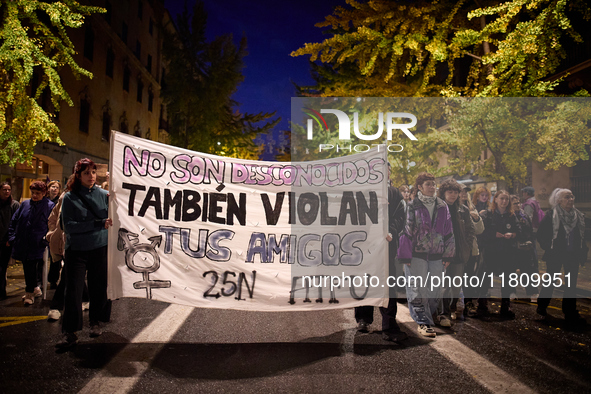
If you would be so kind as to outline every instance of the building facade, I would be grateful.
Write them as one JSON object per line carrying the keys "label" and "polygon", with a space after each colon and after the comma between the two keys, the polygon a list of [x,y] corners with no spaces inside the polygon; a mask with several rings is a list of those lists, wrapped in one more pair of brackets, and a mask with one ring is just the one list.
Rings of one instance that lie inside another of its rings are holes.
{"label": "building facade", "polygon": [[[161,26],[169,21],[170,17],[164,8],[164,0],[90,0],[89,4],[105,8],[108,12],[87,17],[83,27],[68,31],[77,52],[74,58],[79,65],[93,73],[93,78],[82,77],[77,80],[69,69],[65,69],[60,73],[62,84],[74,103],[72,107],[63,102],[55,120],[60,130],[60,136],[65,145],[61,146],[54,143],[42,142],[35,147],[33,165],[29,166],[20,164],[12,168],[2,167],[0,175],[2,179],[11,178],[15,189],[14,197],[28,198],[28,185],[34,180],[56,179],[62,181],[66,180],[77,160],[87,157],[98,163],[108,163],[111,129],[140,137],[163,142],[167,140],[165,108],[160,97],[161,82],[165,74],[162,58],[162,35]],[[53,111],[49,97],[43,94],[41,105],[48,111]],[[33,87],[37,84],[34,77],[32,83]]]}

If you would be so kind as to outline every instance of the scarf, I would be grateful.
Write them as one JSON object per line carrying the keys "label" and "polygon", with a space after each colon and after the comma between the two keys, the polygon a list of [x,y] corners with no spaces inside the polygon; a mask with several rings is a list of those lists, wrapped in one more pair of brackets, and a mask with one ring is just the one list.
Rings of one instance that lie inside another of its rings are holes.
{"label": "scarf", "polygon": [[567,239],[569,238],[569,234],[578,226],[579,228],[581,239],[584,239],[584,232],[585,228],[584,221],[584,216],[578,209],[574,208],[569,212],[563,209],[560,205],[556,205],[554,209],[552,221],[553,225],[553,234],[552,241],[554,241],[557,237],[560,224],[562,224],[565,230]]}
{"label": "scarf", "polygon": [[436,201],[436,196],[430,196],[432,197],[426,196],[420,191],[418,191],[418,197],[421,202],[425,205],[434,205]]}

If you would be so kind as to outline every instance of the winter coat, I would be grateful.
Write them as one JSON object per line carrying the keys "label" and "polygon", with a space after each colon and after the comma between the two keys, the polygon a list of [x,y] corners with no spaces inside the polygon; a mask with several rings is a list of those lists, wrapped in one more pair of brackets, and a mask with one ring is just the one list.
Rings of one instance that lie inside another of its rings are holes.
{"label": "winter coat", "polygon": [[[537,233],[537,240],[545,253],[542,259],[547,262],[557,262],[564,258],[568,248],[565,227],[560,224],[556,239],[552,240],[553,236],[553,208],[545,214]],[[582,240],[578,227],[573,230],[572,254],[573,253],[577,263],[583,265],[586,261],[589,248],[583,238]]]}
{"label": "winter coat", "polygon": [[[66,249],[70,248],[77,251],[87,251],[96,249],[107,245],[108,239],[108,232],[105,228],[105,222],[108,217],[108,192],[100,187],[94,186],[90,188],[80,187],[65,194],[63,198],[61,215],[65,234],[66,232]],[[86,204],[93,208],[89,210]],[[85,203],[80,199],[84,199]]]}
{"label": "winter coat", "polygon": [[45,238],[48,228],[48,218],[54,206],[52,202],[44,196],[40,201],[34,202],[30,199],[23,202],[13,216],[9,230],[9,242],[13,247],[12,256],[15,260],[24,261],[43,258],[43,254],[45,249],[48,244]]}
{"label": "winter coat", "polygon": [[0,200],[0,241],[4,246],[8,238],[8,233],[11,221],[14,214],[18,209],[20,204],[16,201],[10,198],[4,201]]}
{"label": "winter coat", "polygon": [[433,218],[431,218],[428,210],[418,197],[408,204],[406,222],[403,233],[400,237],[398,256],[400,262],[404,264],[410,263],[413,257],[429,261],[441,260],[452,262],[455,251],[455,242],[451,218],[447,204],[438,197],[436,201],[433,214]]}
{"label": "winter coat", "polygon": [[59,198],[48,219],[48,230],[46,238],[49,243],[50,252],[54,261],[60,260],[63,258],[65,249],[65,235],[60,225],[59,220],[64,193]]}
{"label": "winter coat", "polygon": [[458,215],[457,224],[453,227],[455,242],[455,255],[452,264],[466,264],[472,253],[473,242],[475,239],[475,226],[467,207],[460,205],[457,211]]}
{"label": "winter coat", "polygon": [[399,190],[395,187],[390,186],[388,189],[388,231],[392,236],[391,246],[390,249],[394,249],[394,257],[396,256],[396,252],[398,247],[398,243],[400,234],[404,228],[404,225],[406,217],[404,200]]}
{"label": "winter coat", "polygon": [[[517,243],[525,240],[519,221],[515,214],[510,214],[508,211],[502,214],[497,210],[494,211],[488,210],[485,214],[481,215],[483,220],[485,229],[481,236],[481,241],[479,244],[482,250],[486,269],[497,273],[508,272],[513,272],[517,267]],[[504,234],[511,233],[515,233],[516,237],[508,239],[496,237],[497,233]]]}

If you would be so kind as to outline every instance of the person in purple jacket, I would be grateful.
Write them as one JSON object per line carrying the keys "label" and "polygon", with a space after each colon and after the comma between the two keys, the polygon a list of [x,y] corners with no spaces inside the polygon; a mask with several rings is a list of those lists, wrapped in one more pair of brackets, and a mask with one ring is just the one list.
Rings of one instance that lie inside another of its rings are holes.
{"label": "person in purple jacket", "polygon": [[24,201],[15,213],[10,224],[8,242],[13,248],[12,255],[15,260],[22,261],[25,277],[26,291],[23,301],[26,306],[34,303],[34,298],[42,295],[40,279],[43,266],[43,254],[48,244],[45,238],[48,228],[48,217],[55,205],[45,196],[47,190],[45,182],[36,181],[30,184],[31,199]]}
{"label": "person in purple jacket", "polygon": [[418,323],[418,332],[422,335],[428,337],[436,337],[436,332],[432,327],[434,323],[433,314],[437,312],[438,303],[441,296],[441,286],[432,286],[431,278],[436,277],[441,278],[443,271],[453,259],[455,251],[455,242],[451,217],[447,204],[435,195],[436,191],[435,177],[429,173],[423,172],[418,175],[415,182],[418,196],[410,202],[407,209],[407,218],[405,228],[400,238],[400,243],[398,251],[398,258],[404,265],[404,271],[406,278],[406,290],[410,314],[414,321]]}

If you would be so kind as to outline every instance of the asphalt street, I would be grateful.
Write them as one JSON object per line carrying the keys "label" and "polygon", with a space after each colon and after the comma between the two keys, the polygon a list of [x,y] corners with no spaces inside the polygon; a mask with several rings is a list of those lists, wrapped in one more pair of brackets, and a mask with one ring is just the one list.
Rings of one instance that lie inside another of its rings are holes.
{"label": "asphalt street", "polygon": [[[37,298],[34,305],[25,308],[21,300],[22,291],[12,290],[8,299],[0,302],[0,393],[77,393],[286,392],[346,393],[351,392],[425,392],[476,393],[493,392],[544,393],[591,392],[591,324],[575,331],[564,326],[559,302],[553,301],[550,321],[541,321],[535,312],[535,306],[526,300],[515,302],[513,308],[517,316],[513,321],[503,321],[494,313],[485,318],[457,321],[451,329],[437,327],[438,338],[428,339],[419,335],[405,305],[399,305],[399,321],[410,338],[400,344],[383,341],[380,334],[380,316],[375,310],[375,322],[367,334],[357,333],[352,310],[269,313],[200,309],[137,298],[127,298],[113,301],[112,323],[105,325],[103,336],[90,338],[86,313],[84,330],[79,334],[80,342],[72,351],[58,351],[53,347],[60,337],[60,323],[46,320],[50,301]],[[579,299],[579,308],[582,315],[591,323],[591,300]],[[499,311],[499,300],[492,300],[491,312]],[[8,275],[19,276],[14,268]]]}

